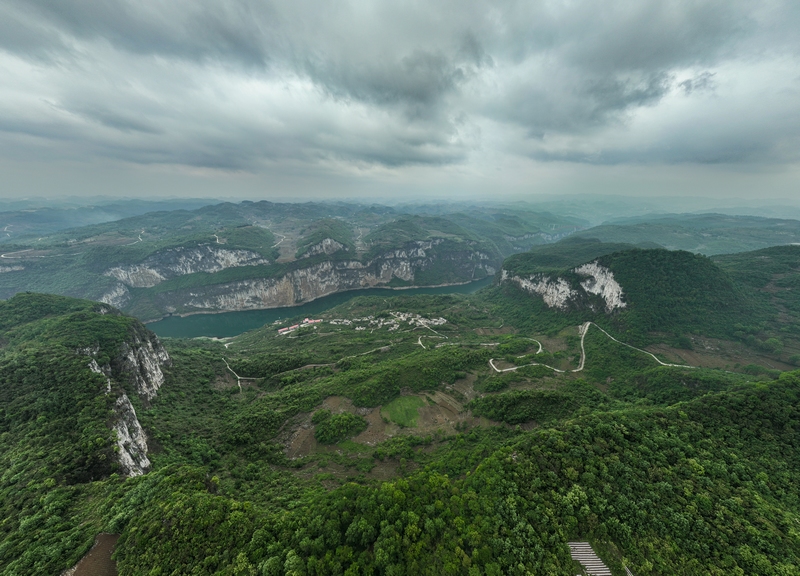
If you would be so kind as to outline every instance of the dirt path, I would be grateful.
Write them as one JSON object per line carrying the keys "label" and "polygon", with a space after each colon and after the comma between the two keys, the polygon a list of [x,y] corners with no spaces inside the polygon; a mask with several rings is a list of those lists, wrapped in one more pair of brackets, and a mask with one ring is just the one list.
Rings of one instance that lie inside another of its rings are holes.
{"label": "dirt path", "polygon": [[137,240],[131,243],[127,244],[124,245],[127,246],[131,246],[139,243],[143,241],[141,235],[142,234],[144,233],[144,228],[139,234]]}
{"label": "dirt path", "polygon": [[[586,356],[584,341],[590,326],[594,326],[613,341],[617,343],[652,357],[659,365],[670,367],[676,367],[693,369],[697,366],[668,363],[663,362],[650,352],[635,347],[629,344],[619,341],[593,322],[587,322],[579,327],[581,354],[579,364],[577,368],[569,371],[575,373],[583,371],[585,366]],[[513,371],[529,366],[544,366],[559,373],[564,373],[568,371],[557,369],[546,364],[534,363],[502,369],[498,368],[494,363],[494,359],[490,359],[489,363],[492,369],[499,373]],[[539,342],[539,350],[536,354],[541,353],[542,348]]]}
{"label": "dirt path", "polygon": [[227,369],[237,378],[237,383],[241,394],[242,390],[242,386],[241,383],[243,380],[248,381],[255,381],[259,378],[243,377],[239,376],[230,366],[225,358],[223,356],[223,360],[226,365]]}
{"label": "dirt path", "polygon": [[[592,322],[585,323],[586,329],[588,332],[588,325],[593,325],[597,328],[613,341],[630,348],[643,353],[653,358],[658,363],[663,366],[687,368],[696,368],[695,366],[667,363],[663,362],[653,354],[645,350],[640,349],[618,340],[609,334],[603,329]],[[585,336],[585,331],[581,338],[582,356],[582,360],[581,367],[582,367],[585,354],[583,351],[583,340]]]}
{"label": "dirt path", "polygon": [[275,232],[274,234],[278,236],[281,236],[281,239],[276,243],[272,246],[272,248],[277,247],[288,237],[279,233]]}
{"label": "dirt path", "polygon": [[117,570],[116,563],[111,557],[120,535],[116,534],[101,533],[96,537],[95,544],[85,556],[72,568],[63,572],[60,576],[117,576]]}
{"label": "dirt path", "polygon": [[[0,254],[0,258],[9,259],[16,259],[27,258],[24,256],[12,256],[15,254],[21,254],[27,252],[33,251],[33,249],[28,249],[24,250],[13,252],[2,254]],[[38,256],[41,257],[43,256]]]}

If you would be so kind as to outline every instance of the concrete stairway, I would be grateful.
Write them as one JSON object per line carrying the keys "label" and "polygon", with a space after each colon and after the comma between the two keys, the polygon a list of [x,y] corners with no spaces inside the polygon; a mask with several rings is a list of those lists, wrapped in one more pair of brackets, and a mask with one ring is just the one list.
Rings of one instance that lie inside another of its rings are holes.
{"label": "concrete stairway", "polygon": [[568,542],[572,559],[577,561],[585,568],[586,572],[589,576],[612,576],[611,572],[595,553],[588,542]]}

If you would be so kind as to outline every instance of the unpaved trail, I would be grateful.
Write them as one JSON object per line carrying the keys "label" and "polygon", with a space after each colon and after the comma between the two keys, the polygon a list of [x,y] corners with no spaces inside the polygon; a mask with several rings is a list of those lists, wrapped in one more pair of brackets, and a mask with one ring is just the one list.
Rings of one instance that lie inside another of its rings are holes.
{"label": "unpaved trail", "polygon": [[[630,348],[643,353],[653,358],[658,363],[663,366],[686,368],[696,368],[695,366],[667,363],[663,362],[653,354],[645,350],[640,349],[626,343],[619,341],[593,322],[586,323],[588,332],[588,324],[594,325],[597,328],[613,341]],[[584,334],[581,340],[581,345],[583,349],[583,340]]]}
{"label": "unpaved trail", "polygon": [[[33,247],[29,249],[13,252],[2,254],[0,254],[0,258],[9,259],[16,259],[27,258],[24,256],[13,256],[16,254],[21,254],[27,252],[33,251]],[[43,256],[38,256],[41,257]]]}
{"label": "unpaved trail", "polygon": [[111,557],[120,535],[116,534],[100,533],[96,538],[94,545],[86,555],[72,568],[61,573],[61,576],[118,576],[116,563]]}
{"label": "unpaved trail", "polygon": [[[694,369],[696,366],[668,363],[663,362],[650,352],[635,347],[629,344],[620,341],[612,336],[598,325],[593,322],[589,321],[579,327],[581,354],[579,364],[577,368],[568,372],[576,373],[584,370],[586,358],[585,345],[585,338],[590,326],[594,326],[613,341],[617,343],[647,355],[654,359],[657,363],[663,366]],[[513,371],[517,370],[524,367],[541,365],[560,373],[564,373],[568,371],[558,369],[545,364],[532,363],[522,366],[518,366],[502,369],[496,367],[494,363],[494,359],[490,359],[489,363],[492,369],[499,373]],[[540,348],[537,354],[542,351],[541,344],[539,344]]]}
{"label": "unpaved trail", "polygon": [[588,331],[589,325],[590,327],[590,322],[587,322],[580,326],[579,331],[580,337],[581,355],[579,365],[577,369],[573,370],[573,372],[579,372],[584,369],[585,361],[586,357],[584,344],[585,336]]}
{"label": "unpaved trail", "polygon": [[135,241],[131,243],[127,244],[124,245],[126,246],[131,246],[139,243],[143,241],[141,236],[145,231],[146,230],[142,229],[138,236],[138,239]]}
{"label": "unpaved trail", "polygon": [[279,233],[275,232],[274,234],[278,236],[281,236],[281,239],[276,243],[272,246],[272,248],[277,247],[288,237]]}
{"label": "unpaved trail", "polygon": [[237,383],[241,394],[242,390],[242,386],[241,383],[243,380],[248,381],[255,381],[259,378],[243,377],[239,376],[230,366],[227,360],[223,356],[223,360],[226,365],[227,369],[237,378]]}

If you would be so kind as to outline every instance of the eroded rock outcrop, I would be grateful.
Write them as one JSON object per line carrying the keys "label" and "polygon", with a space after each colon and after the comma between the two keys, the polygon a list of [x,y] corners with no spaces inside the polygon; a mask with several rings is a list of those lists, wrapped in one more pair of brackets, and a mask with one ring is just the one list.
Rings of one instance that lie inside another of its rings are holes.
{"label": "eroded rock outcrop", "polygon": [[501,276],[501,281],[512,281],[519,285],[523,290],[540,295],[548,307],[561,309],[563,310],[567,308],[570,300],[574,299],[577,293],[573,290],[565,279],[561,278],[550,278],[542,274],[538,274],[532,275],[526,278],[517,276],[513,276],[503,269]]}
{"label": "eroded rock outcrop", "polygon": [[331,238],[325,238],[320,242],[309,247],[306,252],[302,256],[302,258],[306,258],[320,254],[330,255],[342,250],[347,250],[346,246]]}
{"label": "eroded rock outcrop", "polygon": [[161,369],[162,365],[168,365],[172,362],[168,354],[156,336],[142,328],[141,330],[136,330],[130,340],[122,344],[120,356],[114,361],[119,371],[127,377],[142,400],[148,402],[154,398],[164,381],[164,375]]}
{"label": "eroded rock outcrop", "polygon": [[218,246],[205,244],[193,247],[178,247],[166,249],[149,256],[141,263],[110,268],[103,274],[118,280],[129,287],[142,288],[152,287],[169,278],[200,272],[215,273],[227,268],[266,264],[270,263],[259,254],[250,250],[222,248]]}
{"label": "eroded rock outcrop", "polygon": [[128,288],[124,285],[120,283],[115,285],[98,299],[101,302],[108,304],[117,308],[121,308],[125,306],[130,299],[130,294]]}
{"label": "eroded rock outcrop", "polygon": [[609,269],[595,261],[575,268],[569,271],[583,278],[576,285],[567,278],[538,273],[527,276],[515,275],[507,270],[503,269],[501,275],[501,282],[511,282],[516,284],[525,291],[539,295],[548,307],[563,310],[580,307],[584,304],[593,310],[595,306],[587,295],[599,296],[604,304],[605,312],[610,313],[617,309],[626,307],[623,297],[623,290]]}
{"label": "eroded rock outcrop", "polygon": [[117,419],[112,428],[115,433],[117,449],[116,453],[119,465],[124,475],[131,477],[142,475],[148,471],[151,464],[147,456],[148,450],[145,433],[138,419],[134,408],[127,395],[123,393],[115,402],[114,411]]}
{"label": "eroded rock outcrop", "polygon": [[91,372],[102,375],[106,381],[105,395],[116,394],[116,399],[113,407],[114,415],[111,426],[115,436],[116,447],[115,455],[121,471],[125,476],[135,476],[143,474],[149,470],[150,465],[146,435],[138,419],[133,405],[124,389],[127,382],[129,391],[134,391],[143,403],[148,403],[153,399],[164,382],[162,367],[171,364],[171,359],[157,337],[138,324],[133,324],[129,339],[121,344],[118,355],[108,364],[101,365],[96,361],[101,350],[99,346],[77,349],[76,353],[90,357],[88,367]]}
{"label": "eroded rock outcrop", "polygon": [[586,292],[601,296],[605,302],[606,306],[606,312],[609,313],[618,308],[623,308],[627,306],[623,299],[623,294],[622,289],[610,270],[602,266],[595,261],[581,266],[574,269],[575,273],[589,277],[580,284]]}

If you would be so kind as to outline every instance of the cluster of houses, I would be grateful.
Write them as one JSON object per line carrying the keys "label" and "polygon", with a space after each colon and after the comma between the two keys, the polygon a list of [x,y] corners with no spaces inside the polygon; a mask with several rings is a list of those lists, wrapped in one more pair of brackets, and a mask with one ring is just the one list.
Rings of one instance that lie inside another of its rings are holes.
{"label": "cluster of houses", "polygon": [[291,326],[278,329],[278,335],[283,335],[288,334],[302,327],[308,326],[322,322],[322,319],[313,319],[305,318],[301,323]]}
{"label": "cluster of houses", "polygon": [[[400,328],[400,324],[404,322],[415,327],[422,327],[441,326],[448,321],[443,318],[426,318],[414,313],[396,312],[390,312],[392,317],[388,318],[376,318],[370,315],[362,318],[344,319],[331,319],[328,323],[333,325],[351,326],[356,323],[355,330],[362,331],[368,328],[373,329],[378,329],[386,327],[390,332]],[[322,319],[315,319],[305,318],[301,323],[291,326],[278,329],[278,336],[288,334],[300,328],[324,322]]]}
{"label": "cluster of houses", "polygon": [[[401,312],[390,312],[391,316],[388,318],[384,317],[376,318],[372,315],[361,318],[343,319],[332,319],[327,322],[331,325],[340,326],[351,326],[355,325],[355,330],[362,331],[368,328],[372,330],[386,328],[390,331],[394,331],[399,329],[402,323],[406,323],[411,326],[416,327],[422,327],[441,326],[448,321],[443,318],[426,318],[418,314]],[[302,323],[278,329],[278,335],[282,335],[287,334],[299,328],[322,322],[322,320],[314,320],[306,318]]]}

